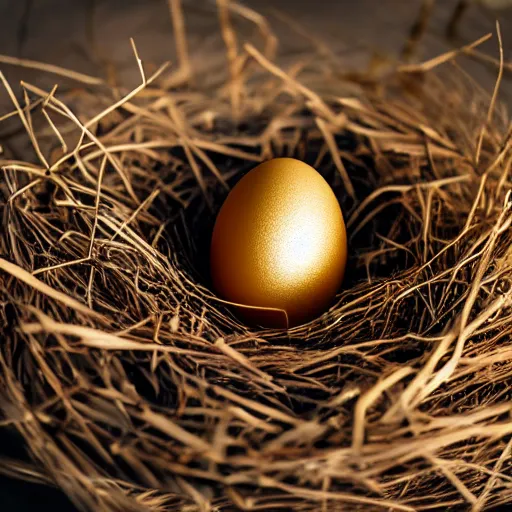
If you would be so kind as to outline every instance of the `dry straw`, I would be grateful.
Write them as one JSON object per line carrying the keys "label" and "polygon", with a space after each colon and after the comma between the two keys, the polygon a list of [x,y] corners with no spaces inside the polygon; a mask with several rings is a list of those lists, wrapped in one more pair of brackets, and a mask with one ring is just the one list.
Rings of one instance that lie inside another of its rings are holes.
{"label": "dry straw", "polygon": [[[179,0],[170,0],[179,64],[148,73],[133,45],[142,83],[132,92],[109,86],[104,81],[40,63],[1,58],[2,62],[54,73],[74,88],[45,90],[23,82],[21,100],[1,74],[3,86],[12,100],[13,110],[2,117],[2,191],[0,400],[2,433],[22,439],[28,457],[1,458],[1,473],[61,488],[80,510],[158,511],[305,510],[481,510],[512,503],[512,355],[510,170],[512,159],[510,123],[496,99],[504,64],[502,51],[496,90],[491,96],[477,87],[455,61],[459,55],[475,52],[476,43],[420,65],[388,68],[378,76],[344,73],[335,55],[313,39],[315,50],[283,68],[276,64],[276,40],[265,17],[227,0],[218,0],[219,22],[229,70],[224,81],[207,84],[189,57],[184,14]],[[351,239],[348,278],[333,307],[317,320],[288,332],[251,329],[241,324],[208,287],[206,257],[211,219],[230,186],[256,162],[278,155],[292,155],[312,163],[330,181],[343,206]],[[249,43],[235,28],[240,21],[255,24],[259,38]]]}

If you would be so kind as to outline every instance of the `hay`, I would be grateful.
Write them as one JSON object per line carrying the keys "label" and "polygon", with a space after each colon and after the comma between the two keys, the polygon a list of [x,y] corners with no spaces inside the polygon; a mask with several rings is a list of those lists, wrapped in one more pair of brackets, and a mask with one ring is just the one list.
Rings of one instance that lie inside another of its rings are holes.
{"label": "hay", "polygon": [[[82,82],[62,93],[22,83],[22,104],[1,74],[15,109],[3,117],[1,271],[0,423],[3,434],[22,439],[28,455],[0,459],[3,474],[60,487],[81,510],[213,510],[428,510],[441,508],[483,510],[512,502],[511,338],[512,204],[510,199],[511,135],[506,115],[493,97],[473,84],[453,58],[474,49],[474,44],[423,65],[374,76],[341,74],[332,53],[309,54],[285,69],[274,64],[275,39],[266,20],[246,8],[218,0],[219,14],[230,70],[224,80],[206,85],[189,60],[187,43],[178,41],[179,68],[163,67],[148,76],[134,46],[142,84],[131,92],[109,87],[102,80],[27,61],[17,62]],[[209,288],[206,259],[212,220],[230,186],[257,161],[287,154],[314,164],[332,185],[343,207],[350,236],[349,275],[333,307],[317,320],[289,331],[251,329],[239,322]],[[238,15],[256,24],[264,38],[262,51],[236,34],[232,20]],[[179,2],[170,1],[177,38],[184,39],[185,21]],[[32,146],[18,154],[19,137]]]}

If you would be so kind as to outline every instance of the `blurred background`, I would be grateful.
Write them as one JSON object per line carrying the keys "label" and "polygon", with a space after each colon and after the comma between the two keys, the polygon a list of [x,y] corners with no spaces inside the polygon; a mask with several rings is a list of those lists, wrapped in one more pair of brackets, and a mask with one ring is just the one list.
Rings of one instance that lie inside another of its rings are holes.
{"label": "blurred background", "polygon": [[[421,33],[420,13],[430,13],[430,19],[416,50],[408,57],[414,60],[423,60],[470,42],[495,29],[496,17],[500,20],[506,62],[512,59],[512,0],[506,0],[368,0],[244,0],[243,4],[265,16],[280,40],[279,59],[313,48],[313,41],[320,41],[339,57],[340,64],[346,68],[364,70],[375,60],[390,61],[403,56],[405,43],[411,31]],[[176,61],[169,2],[164,0],[0,0],[0,55],[42,61],[100,77],[115,76],[118,85],[132,86],[141,80],[129,39],[134,37],[140,56],[147,65],[161,63],[167,60]],[[193,60],[199,63],[210,55],[224,58],[223,43],[218,31],[218,20],[214,0],[184,0],[183,4],[189,47]],[[0,475],[0,512],[32,510],[70,511],[75,510],[62,494],[39,485],[24,483]],[[59,81],[58,77],[6,64],[0,59],[0,68],[18,95],[20,79],[48,87]],[[496,65],[481,57],[463,57],[464,64],[482,85],[492,91],[498,70]],[[17,457],[22,455],[17,446],[17,437],[13,432],[13,438],[0,438],[0,454]],[[511,70],[505,70],[500,98],[510,104],[512,99],[510,84]],[[478,49],[497,60],[499,56],[497,39],[493,38]],[[6,91],[0,88],[0,116],[11,109]],[[255,30],[253,25],[241,23],[239,29]]]}
{"label": "blurred background", "polygon": [[[495,19],[499,18],[504,38],[505,58],[510,57],[512,46],[512,0],[243,0],[243,4],[264,15],[279,38],[281,54],[312,48],[312,39],[319,39],[338,55],[347,67],[365,68],[370,57],[393,58],[401,54],[407,36],[422,11],[430,10],[430,19],[415,58],[424,59],[474,40],[495,29]],[[52,63],[89,74],[104,76],[114,69],[122,85],[131,85],[140,79],[129,41],[130,36],[134,38],[141,57],[146,62],[175,61],[169,0],[0,0],[0,54]],[[197,60],[222,48],[222,41],[219,34],[215,0],[182,0],[191,55]],[[55,78],[2,64],[2,70],[13,84],[23,78],[29,81],[50,79],[51,86]],[[479,65],[472,59],[467,59],[484,85],[493,87],[497,69],[491,65]],[[495,37],[478,48],[497,58],[499,53]],[[444,37],[456,12],[460,13],[459,22],[451,40]],[[254,24],[237,23],[237,29],[255,32]]]}

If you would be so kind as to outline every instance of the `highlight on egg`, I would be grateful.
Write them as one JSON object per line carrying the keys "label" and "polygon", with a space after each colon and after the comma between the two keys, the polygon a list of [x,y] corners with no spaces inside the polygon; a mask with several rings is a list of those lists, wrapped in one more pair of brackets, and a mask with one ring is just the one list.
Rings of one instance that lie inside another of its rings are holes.
{"label": "highlight on egg", "polygon": [[213,286],[221,298],[235,305],[237,314],[250,324],[282,328],[293,327],[311,320],[327,309],[332,302],[343,279],[347,257],[347,242],[345,225],[338,201],[331,187],[315,169],[304,162],[291,158],[276,158],[260,164],[244,176],[232,189],[218,213],[211,240],[210,266]]}

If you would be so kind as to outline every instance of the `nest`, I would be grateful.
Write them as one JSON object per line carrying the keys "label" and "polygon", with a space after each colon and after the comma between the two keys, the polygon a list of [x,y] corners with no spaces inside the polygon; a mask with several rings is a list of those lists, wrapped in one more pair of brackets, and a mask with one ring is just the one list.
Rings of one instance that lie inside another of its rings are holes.
{"label": "nest", "polygon": [[[23,83],[21,101],[1,74],[15,108],[3,117],[1,269],[0,402],[5,449],[0,464],[1,473],[61,488],[80,510],[158,511],[307,510],[482,510],[512,502],[511,454],[512,332],[511,288],[512,254],[510,183],[512,156],[507,116],[495,101],[503,66],[493,95],[479,89],[456,63],[457,51],[416,66],[390,66],[379,74],[343,74],[338,59],[321,45],[283,68],[276,65],[276,40],[264,18],[239,5],[217,2],[228,64],[200,72],[189,62],[180,2],[172,2],[180,61],[177,67],[163,67],[148,75],[134,47],[142,82],[131,93],[95,78],[32,62],[16,62],[55,73],[74,85],[60,92]],[[279,156],[297,157],[316,167],[333,187],[345,213],[350,241],[348,276],[333,306],[315,321],[287,331],[253,329],[241,323],[211,289],[206,265],[212,221],[231,185],[259,161]],[[261,34],[257,43],[242,42],[232,26],[233,15],[255,22]],[[20,440],[25,450],[10,454],[9,447]]]}

